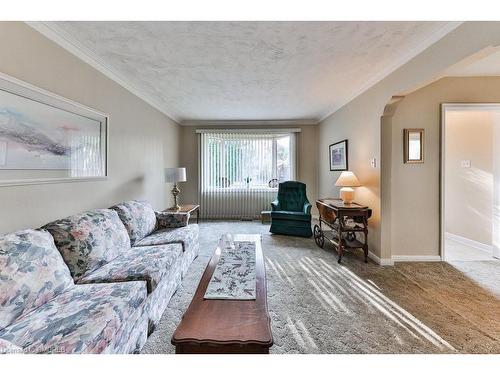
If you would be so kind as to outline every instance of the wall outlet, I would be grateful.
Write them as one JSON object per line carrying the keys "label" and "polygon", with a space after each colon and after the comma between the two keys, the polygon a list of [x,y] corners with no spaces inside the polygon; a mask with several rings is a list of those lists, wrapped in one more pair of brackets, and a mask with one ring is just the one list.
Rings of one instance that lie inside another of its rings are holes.
{"label": "wall outlet", "polygon": [[461,167],[464,168],[470,168],[471,166],[471,161],[469,160],[462,160],[461,163]]}
{"label": "wall outlet", "polygon": [[372,168],[376,168],[376,158],[372,158],[370,161],[370,165]]}

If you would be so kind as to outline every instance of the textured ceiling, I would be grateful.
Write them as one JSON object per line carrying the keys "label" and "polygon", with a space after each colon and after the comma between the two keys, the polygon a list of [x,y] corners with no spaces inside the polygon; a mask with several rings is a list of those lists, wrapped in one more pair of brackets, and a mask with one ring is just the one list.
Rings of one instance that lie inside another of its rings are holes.
{"label": "textured ceiling", "polygon": [[496,47],[497,48],[488,48],[472,56],[457,64],[446,69],[443,74],[445,76],[500,76],[500,48]]}
{"label": "textured ceiling", "polygon": [[118,75],[149,97],[154,98],[164,111],[180,122],[203,120],[293,120],[303,119],[319,120],[332,112],[435,41],[451,25],[446,22],[57,22],[52,24],[76,45],[82,49],[90,51]]}

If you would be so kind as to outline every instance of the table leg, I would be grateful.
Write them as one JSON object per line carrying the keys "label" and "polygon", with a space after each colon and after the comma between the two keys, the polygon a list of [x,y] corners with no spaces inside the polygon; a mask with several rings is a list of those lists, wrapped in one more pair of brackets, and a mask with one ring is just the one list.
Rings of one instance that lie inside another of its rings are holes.
{"label": "table leg", "polygon": [[199,224],[199,209],[198,207],[197,212],[196,223]]}
{"label": "table leg", "polygon": [[365,263],[369,262],[368,261],[368,243],[367,239],[368,235],[368,228],[367,230],[368,224],[366,219],[363,219],[364,229],[364,244],[363,248],[365,260]]}
{"label": "table leg", "polygon": [[341,263],[341,259],[343,255],[342,235],[343,229],[343,219],[339,217],[339,221],[338,238],[339,238],[338,243],[338,263]]}

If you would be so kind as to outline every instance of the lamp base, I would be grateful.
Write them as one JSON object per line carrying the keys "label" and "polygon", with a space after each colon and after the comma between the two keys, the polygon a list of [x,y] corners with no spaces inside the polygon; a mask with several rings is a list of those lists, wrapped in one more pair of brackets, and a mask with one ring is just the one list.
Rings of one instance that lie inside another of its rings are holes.
{"label": "lamp base", "polygon": [[174,200],[174,205],[169,209],[172,210],[178,211],[182,208],[178,205],[178,195],[180,194],[180,190],[177,186],[177,184],[174,184],[173,189],[171,190]]}
{"label": "lamp base", "polygon": [[344,187],[340,189],[340,198],[342,199],[343,203],[347,205],[352,203],[352,202],[354,199],[354,189],[349,187]]}

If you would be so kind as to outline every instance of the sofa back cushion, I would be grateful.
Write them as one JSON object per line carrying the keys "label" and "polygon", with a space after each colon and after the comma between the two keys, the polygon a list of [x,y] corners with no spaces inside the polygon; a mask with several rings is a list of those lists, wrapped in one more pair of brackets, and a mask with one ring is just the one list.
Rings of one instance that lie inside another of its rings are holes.
{"label": "sofa back cushion", "polygon": [[149,202],[134,200],[121,203],[110,208],[116,211],[126,228],[130,237],[131,244],[133,245],[153,232],[156,227],[156,216],[154,210]]}
{"label": "sofa back cushion", "polygon": [[130,248],[130,240],[126,229],[115,211],[108,209],[97,209],[55,221],[45,225],[43,228],[49,231],[54,238],[56,245],[69,268],[72,276],[77,281],[82,277],[91,272],[101,267],[122,253]]}
{"label": "sofa back cushion", "polygon": [[73,280],[68,269],[54,243],[53,237],[47,231],[29,229],[0,236],[0,331],[21,316],[35,309],[73,285]]}

